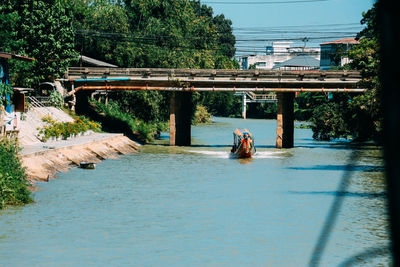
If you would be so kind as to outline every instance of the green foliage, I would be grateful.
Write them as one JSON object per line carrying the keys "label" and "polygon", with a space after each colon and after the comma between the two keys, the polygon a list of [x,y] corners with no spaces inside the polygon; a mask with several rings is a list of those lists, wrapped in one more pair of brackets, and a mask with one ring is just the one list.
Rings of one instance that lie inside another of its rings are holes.
{"label": "green foliage", "polygon": [[313,138],[319,140],[329,140],[344,137],[349,137],[350,133],[345,122],[341,113],[341,108],[343,105],[331,102],[329,103],[325,103],[316,107],[313,113],[313,116],[311,120],[312,124],[311,129],[312,127],[313,133]]}
{"label": "green foliage", "polygon": [[0,142],[0,210],[10,205],[21,205],[26,204],[32,202],[28,185],[24,168],[22,168],[20,161],[17,155],[18,147],[15,141],[11,141],[6,139],[1,139]]}
{"label": "green foliage", "polygon": [[206,107],[205,107],[201,105],[197,105],[196,108],[192,122],[192,124],[210,123],[211,123],[211,114],[207,111]]}
{"label": "green foliage", "polygon": [[18,41],[16,37],[17,34],[16,27],[19,17],[17,11],[12,11],[12,7],[10,3],[4,2],[6,3],[0,4],[0,29],[2,29],[0,32],[0,51],[12,51]]}
{"label": "green foliage", "polygon": [[163,121],[168,120],[169,116],[169,94],[164,92],[152,91],[124,91],[122,92],[118,92],[109,96],[109,100],[113,100],[114,103],[118,102],[119,108],[127,113],[132,114],[138,119],[142,120],[145,122]]}
{"label": "green foliage", "polygon": [[116,1],[96,0],[92,1],[78,0],[69,1],[63,0],[64,5],[72,10],[77,36],[75,49],[83,54],[110,62],[122,67],[158,67],[181,68],[233,68],[237,65],[230,59],[234,52],[234,38],[232,31],[231,22],[220,15],[213,17],[213,12],[211,8],[189,0],[170,0],[166,1],[136,0]]}
{"label": "green foliage", "polygon": [[236,51],[235,47],[236,39],[232,32],[232,21],[228,19],[226,19],[224,15],[220,14],[221,15],[218,15],[213,18],[213,22],[216,26],[218,34],[218,41],[221,51],[221,53],[229,58],[235,57],[234,56]]}
{"label": "green foliage", "polygon": [[10,65],[10,71],[13,83],[25,86],[34,86],[38,85],[40,81],[51,80],[61,77],[76,54],[73,49],[74,45],[74,31],[72,27],[71,15],[68,9],[67,9],[56,0],[45,1],[11,0],[4,0],[0,6],[0,14],[7,19],[5,23],[10,22],[4,29],[5,40],[0,40],[0,45],[3,49],[32,57],[36,59],[33,63],[14,61]]}
{"label": "green foliage", "polygon": [[360,70],[362,79],[359,85],[369,90],[365,94],[344,96],[339,98],[336,94],[330,104],[324,104],[316,109],[312,117],[314,137],[318,139],[326,139],[342,137],[346,138],[350,136],[356,140],[362,141],[369,140],[381,141],[383,120],[381,100],[382,98],[382,88],[378,76],[380,65],[379,55],[380,49],[378,39],[379,32],[377,31],[376,16],[376,3],[372,8],[363,14],[362,24],[366,24],[366,28],[358,34],[358,38],[363,37],[358,45],[348,52],[348,56],[352,61],[344,69]]}
{"label": "green foliage", "polygon": [[[222,15],[214,16],[212,8],[201,4],[197,1],[179,0],[156,1],[150,0],[135,0],[117,1],[95,0],[89,2],[85,0],[62,0],[63,4],[72,11],[76,37],[75,49],[84,55],[115,64],[121,67],[168,68],[222,68],[227,69],[238,68],[238,62],[231,59],[235,52],[234,47],[235,40],[232,31],[232,23]],[[145,92],[133,91],[118,93],[109,97],[118,102],[119,108],[125,112],[134,114],[135,118],[151,124],[169,120],[169,94],[157,92]],[[232,109],[220,105],[218,113],[231,114],[225,109]],[[213,110],[217,110],[216,105],[212,105]],[[214,98],[211,102],[216,102]]]}
{"label": "green foliage", "polygon": [[7,98],[8,95],[12,97],[13,91],[12,87],[8,84],[2,83],[0,80],[0,106],[6,106],[10,103],[9,102]]}
{"label": "green foliage", "polygon": [[235,96],[233,92],[203,92],[199,94],[198,104],[205,106],[210,113],[217,116],[223,116],[227,117],[230,116],[239,117],[241,114],[241,97]]}
{"label": "green foliage", "polygon": [[[0,46],[3,50],[16,52],[37,59],[32,63],[12,61],[10,73],[14,83],[29,87],[37,86],[40,82],[61,77],[70,63],[76,61],[79,53],[124,67],[191,68],[231,69],[238,68],[238,62],[232,59],[235,52],[235,38],[232,32],[232,22],[223,15],[214,16],[212,8],[205,5],[201,5],[199,1],[177,0],[156,1],[152,0],[119,0],[115,1],[103,0],[40,0],[36,1],[22,0],[5,0],[0,5],[0,25],[5,30],[1,32]],[[156,92],[124,92],[117,95],[120,106],[124,111],[135,114],[136,118],[151,123],[168,120],[169,95]],[[229,96],[226,107],[216,96],[206,104],[221,115],[239,114],[238,109],[232,103],[233,96]]]}
{"label": "green foliage", "polygon": [[117,124],[122,125],[127,128],[142,141],[147,142],[154,140],[155,137],[160,131],[165,130],[165,124],[160,122],[146,122],[140,119],[136,118],[130,113],[125,111],[120,107],[119,102],[110,100],[107,106],[101,102],[94,100],[89,101],[94,107],[97,112],[101,114],[105,117]]}
{"label": "green foliage", "polygon": [[62,137],[64,140],[72,136],[75,136],[81,133],[85,133],[86,131],[91,130],[96,132],[100,131],[101,127],[99,123],[91,121],[86,118],[82,116],[76,117],[74,122],[56,122],[53,118],[49,115],[42,118],[42,121],[46,123],[42,128],[39,128],[39,136],[43,141],[47,141],[49,138],[53,137],[57,138]]}
{"label": "green foliage", "polygon": [[52,91],[52,93],[50,95],[50,104],[55,107],[60,108],[62,108],[64,105],[64,99],[62,95],[57,91]]}
{"label": "green foliage", "polygon": [[296,120],[305,121],[306,121],[310,120],[313,115],[315,108],[325,103],[328,103],[327,95],[324,93],[318,93],[302,92],[304,93],[299,93],[295,100],[294,115]]}

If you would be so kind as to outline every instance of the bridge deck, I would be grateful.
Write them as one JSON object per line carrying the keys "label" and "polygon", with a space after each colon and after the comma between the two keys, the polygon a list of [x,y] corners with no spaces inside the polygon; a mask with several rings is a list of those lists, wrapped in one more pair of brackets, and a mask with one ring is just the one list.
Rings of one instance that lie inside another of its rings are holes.
{"label": "bridge deck", "polygon": [[361,79],[360,73],[356,71],[293,71],[249,70],[224,70],[202,69],[156,69],[118,68],[88,68],[70,67],[67,73],[66,78],[73,83],[76,87],[75,91],[80,90],[155,90],[182,91],[255,91],[266,92],[270,91],[281,92],[306,91],[357,92],[362,92],[366,90],[359,88],[358,83]]}

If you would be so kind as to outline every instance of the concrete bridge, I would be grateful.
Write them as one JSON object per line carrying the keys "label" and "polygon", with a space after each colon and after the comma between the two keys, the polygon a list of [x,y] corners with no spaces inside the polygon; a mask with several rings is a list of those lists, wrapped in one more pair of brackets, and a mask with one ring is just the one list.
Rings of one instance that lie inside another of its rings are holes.
{"label": "concrete bridge", "polygon": [[313,92],[362,93],[366,91],[357,84],[361,79],[360,73],[356,71],[287,71],[253,70],[224,70],[202,69],[157,69],[117,68],[73,67],[68,70],[66,77],[71,84],[71,90],[67,95],[89,95],[82,92],[129,90],[148,90],[171,91],[170,108],[170,145],[190,146],[191,142],[191,127],[192,91],[224,91],[260,93],[275,92],[278,103],[276,148],[290,148],[294,146],[294,102],[295,92]]}

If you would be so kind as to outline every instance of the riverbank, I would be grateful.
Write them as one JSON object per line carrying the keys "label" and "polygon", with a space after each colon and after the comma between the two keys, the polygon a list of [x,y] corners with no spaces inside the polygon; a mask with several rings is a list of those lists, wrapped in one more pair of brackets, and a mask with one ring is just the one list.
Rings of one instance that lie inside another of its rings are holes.
{"label": "riverbank", "polygon": [[81,161],[85,161],[97,163],[108,158],[116,158],[120,155],[137,153],[140,145],[121,134],[99,133],[94,133],[90,135],[77,137],[69,140],[65,140],[42,143],[38,143],[23,146],[19,154],[22,162],[22,166],[26,168],[26,172],[28,176],[28,181],[33,184],[38,181],[48,181],[56,176],[57,173],[66,171],[73,167],[79,166]]}

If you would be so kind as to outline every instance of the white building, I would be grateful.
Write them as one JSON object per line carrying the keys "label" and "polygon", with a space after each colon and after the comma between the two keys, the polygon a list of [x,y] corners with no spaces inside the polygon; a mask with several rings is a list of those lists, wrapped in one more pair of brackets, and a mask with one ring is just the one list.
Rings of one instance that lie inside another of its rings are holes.
{"label": "white building", "polygon": [[306,54],[314,58],[319,60],[320,56],[320,48],[292,47],[293,42],[281,42],[272,42],[272,45],[266,47],[266,53],[259,55],[249,55],[241,57],[239,60],[242,69],[246,70],[250,68],[263,69],[269,70],[274,68],[274,66],[298,56]]}
{"label": "white building", "polygon": [[359,44],[359,42],[353,38],[345,38],[347,39],[342,39],[320,44],[321,49],[320,70],[328,70],[340,66],[342,66],[350,62],[349,58],[347,56],[347,51],[353,48],[353,46]]}

